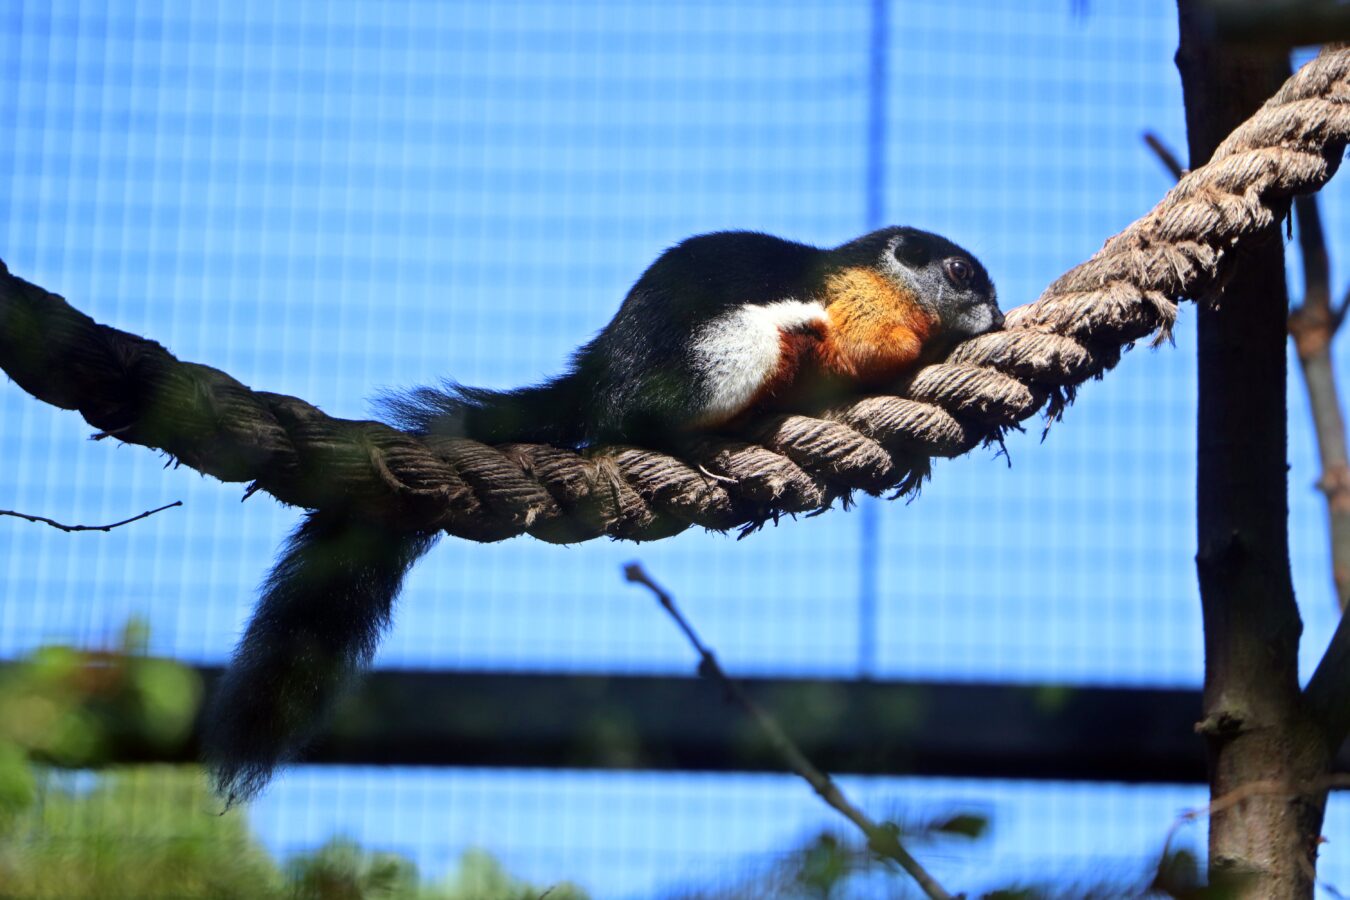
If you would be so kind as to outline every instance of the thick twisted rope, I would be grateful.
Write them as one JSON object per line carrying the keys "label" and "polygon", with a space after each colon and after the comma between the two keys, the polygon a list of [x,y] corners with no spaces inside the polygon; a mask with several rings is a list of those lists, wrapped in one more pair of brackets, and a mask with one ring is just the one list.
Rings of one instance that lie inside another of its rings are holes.
{"label": "thick twisted rope", "polygon": [[224,481],[245,482],[297,507],[341,509],[403,531],[442,531],[481,542],[525,533],[553,542],[575,542],[604,535],[635,540],[657,540],[696,525],[713,529],[752,528],[776,516],[822,510],[855,491],[914,490],[927,474],[931,457],[953,457],[999,437],[1049,403],[1048,415],[1057,417],[1079,384],[1115,365],[1124,346],[1152,334],[1167,338],[1181,299],[1208,296],[1222,284],[1228,259],[1245,243],[1271,234],[1295,195],[1317,190],[1334,174],[1350,136],[1350,49],[1329,48],[1293,76],[1269,102],[1220,146],[1209,163],[1185,176],[1152,211],[1105,244],[1101,251],[1051,284],[1037,301],[1010,311],[1005,330],[963,342],[943,362],[920,369],[896,394],[866,397],[816,417],[778,414],[761,419],[741,437],[703,436],[677,456],[635,446],[604,446],[582,453],[545,445],[487,445],[466,439],[417,437],[376,422],[335,419],[297,398],[251,390],[222,371],[178,360],[152,341],[98,324],[57,296],[0,270],[0,367],[37,399],[80,413],[104,435],[166,451],[179,462]]}

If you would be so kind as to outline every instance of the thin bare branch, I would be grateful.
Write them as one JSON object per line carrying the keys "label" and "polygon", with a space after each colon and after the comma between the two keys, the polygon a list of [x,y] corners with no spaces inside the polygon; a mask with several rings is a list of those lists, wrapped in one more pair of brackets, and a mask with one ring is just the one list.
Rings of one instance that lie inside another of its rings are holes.
{"label": "thin bare branch", "polygon": [[1343,615],[1329,643],[1328,647],[1304,690],[1304,704],[1324,733],[1328,745],[1334,753],[1350,734],[1350,702],[1345,701],[1350,687],[1350,617]]}
{"label": "thin bare branch", "polygon": [[1304,280],[1304,292],[1301,304],[1291,311],[1288,322],[1305,384],[1316,434],[1322,472],[1316,486],[1326,497],[1333,580],[1339,607],[1343,612],[1350,603],[1350,452],[1347,447],[1344,417],[1338,393],[1331,344],[1345,312],[1344,302],[1333,312],[1331,305],[1330,261],[1318,204],[1314,197],[1296,197],[1294,209]]}
{"label": "thin bare branch", "polygon": [[1292,785],[1285,782],[1270,779],[1247,782],[1202,807],[1185,810],[1178,815],[1168,832],[1164,844],[1164,856],[1169,852],[1176,835],[1182,827],[1201,818],[1215,815],[1237,805],[1250,798],[1261,796],[1297,796],[1315,794],[1335,789],[1350,787],[1350,774],[1334,774],[1319,778],[1302,785]]}
{"label": "thin bare branch", "polygon": [[[1330,262],[1318,204],[1315,196],[1303,195],[1293,200],[1305,285],[1302,303],[1291,311],[1287,324],[1296,348],[1312,412],[1323,470],[1316,486],[1326,497],[1331,548],[1333,582],[1339,607],[1343,612],[1350,603],[1350,462],[1330,345],[1350,306],[1349,290],[1334,311],[1330,308]],[[1146,131],[1143,139],[1170,173],[1179,180],[1186,172],[1173,151],[1154,132]]]}
{"label": "thin bare branch", "polygon": [[1347,310],[1350,309],[1350,289],[1347,290],[1332,313],[1332,329],[1333,333],[1338,332],[1346,317]]}
{"label": "thin bare branch", "polygon": [[1316,309],[1330,313],[1330,271],[1329,256],[1318,204],[1313,195],[1295,197],[1294,206],[1305,285],[1301,309]]}
{"label": "thin bare branch", "polygon": [[[1329,347],[1350,306],[1350,290],[1335,309],[1331,310],[1329,257],[1317,199],[1310,195],[1295,197],[1295,213],[1305,285],[1302,303],[1289,314],[1288,328],[1296,347],[1314,421],[1323,470],[1316,486],[1327,498],[1333,581],[1339,606],[1344,611],[1350,603],[1350,462],[1347,458],[1345,430]],[[1186,172],[1175,154],[1157,134],[1147,130],[1142,138],[1174,178],[1180,179]]]}
{"label": "thin bare branch", "polygon": [[158,508],[146,511],[127,519],[117,522],[104,525],[67,525],[48,518],[9,510],[0,510],[0,516],[7,516],[19,518],[30,522],[44,524],[68,533],[75,532],[97,531],[106,532],[119,527],[130,524],[171,508],[182,506],[182,501],[175,501]]}
{"label": "thin bare branch", "polygon": [[1151,131],[1144,131],[1143,140],[1152,151],[1161,163],[1176,180],[1180,180],[1185,175],[1187,171],[1171,148],[1155,133]]}
{"label": "thin bare branch", "polygon": [[[1328,791],[1350,787],[1350,774],[1331,774],[1297,785],[1273,779],[1256,780],[1241,785],[1204,806],[1183,811],[1175,819],[1166,836],[1161,857],[1165,860],[1170,855],[1174,841],[1181,828],[1203,817],[1212,817],[1257,797],[1296,797],[1322,794]],[[1299,864],[1309,882],[1315,884],[1334,897],[1342,896],[1335,887],[1317,878],[1316,867],[1312,861],[1317,854],[1300,852],[1298,848],[1292,848],[1291,855]],[[1319,837],[1318,844],[1324,840]]]}
{"label": "thin bare branch", "polygon": [[630,563],[623,568],[626,581],[643,585],[650,590],[662,607],[671,616],[700,657],[697,673],[720,684],[729,700],[739,706],[755,721],[789,769],[804,779],[826,803],[854,823],[866,837],[871,850],[879,856],[893,861],[912,877],[928,897],[934,900],[951,900],[951,895],[903,848],[896,826],[878,825],[849,801],[828,774],[821,771],[806,757],[772,717],[750,698],[723,670],[712,651],[703,643],[676,605],[671,595],[653,581],[639,563]]}

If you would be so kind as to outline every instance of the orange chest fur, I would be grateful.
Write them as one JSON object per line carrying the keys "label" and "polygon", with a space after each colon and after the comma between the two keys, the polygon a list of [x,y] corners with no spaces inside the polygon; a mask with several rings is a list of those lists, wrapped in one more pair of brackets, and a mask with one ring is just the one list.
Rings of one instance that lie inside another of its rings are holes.
{"label": "orange chest fur", "polygon": [[849,268],[833,274],[826,280],[824,301],[830,325],[820,350],[820,366],[826,372],[863,385],[874,385],[893,380],[914,366],[922,355],[925,345],[938,328],[935,319],[919,305],[915,297],[874,271],[861,268]]}
{"label": "orange chest fur", "polygon": [[813,377],[861,387],[878,386],[900,377],[918,362],[931,335],[936,331],[936,322],[913,298],[879,275],[866,269],[852,268],[834,274],[827,280],[822,300],[829,321],[779,333],[779,363],[760,388],[754,404],[792,405],[793,400]]}

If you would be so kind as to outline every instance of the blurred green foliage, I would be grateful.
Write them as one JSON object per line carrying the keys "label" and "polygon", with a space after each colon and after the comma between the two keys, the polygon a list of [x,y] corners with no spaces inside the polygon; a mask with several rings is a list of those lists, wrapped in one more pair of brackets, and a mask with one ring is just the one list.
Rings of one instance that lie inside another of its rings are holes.
{"label": "blurred green foliage", "polygon": [[[767,866],[749,868],[735,881],[722,887],[693,889],[672,895],[671,900],[851,900],[876,897],[922,897],[922,893],[902,871],[867,848],[861,837],[852,833],[836,834],[826,831],[815,836]],[[908,848],[934,844],[951,850],[955,841],[967,843],[985,836],[989,825],[988,817],[976,811],[959,811],[935,816],[896,816],[896,820],[880,825]]]}
{"label": "blurred green foliage", "polygon": [[194,671],[171,661],[145,657],[146,635],[143,625],[132,622],[112,650],[91,652],[64,647],[46,647],[0,670],[0,900],[146,900],[194,898],[232,900],[534,900],[586,900],[586,894],[570,884],[535,886],[510,876],[492,856],[476,850],[464,854],[456,871],[438,884],[424,884],[413,862],[394,854],[369,851],[340,837],[318,849],[277,863],[258,843],[241,814],[224,815],[197,767],[145,766],[104,771],[100,774],[62,772],[49,767],[92,768],[141,748],[181,745],[188,735],[201,697],[201,685]]}
{"label": "blurred green foliage", "polygon": [[26,659],[0,669],[0,829],[33,804],[37,795],[31,761],[46,762],[65,767],[90,767],[100,765],[116,753],[139,748],[180,746],[190,730],[201,695],[201,685],[195,671],[171,661],[144,656],[147,636],[145,625],[135,620],[125,627],[115,647],[92,652],[59,646],[41,648]]}
{"label": "blurred green foliage", "polygon": [[[143,766],[79,778],[39,777],[47,786],[27,809],[11,819],[0,834],[0,898],[19,900],[151,900],[189,898],[237,900],[534,900],[587,900],[584,893],[570,884],[535,886],[513,877],[489,854],[475,849],[464,854],[455,872],[436,884],[425,884],[412,861],[395,854],[369,851],[351,841],[337,837],[313,852],[296,855],[279,864],[260,846],[240,814],[219,815],[220,802],[208,792],[202,773],[194,767]],[[81,780],[93,783],[83,791],[76,785]],[[62,780],[76,783],[60,787],[50,786]]]}
{"label": "blurred green foliage", "polygon": [[548,886],[531,885],[508,874],[496,859],[483,850],[469,850],[462,855],[456,871],[439,883],[429,885],[421,883],[415,866],[405,858],[389,853],[370,853],[353,842],[339,838],[331,841],[316,852],[292,858],[287,865],[289,892],[279,895],[296,900],[447,900],[587,900],[587,895],[574,885],[565,883]]}
{"label": "blurred green foliage", "polygon": [[215,815],[219,805],[207,795],[201,774],[192,768],[140,767],[85,779],[94,785],[81,791],[77,779],[49,774],[37,780],[42,786],[29,806],[11,819],[0,836],[0,896],[19,898],[185,898],[263,898],[284,896],[285,884],[275,864],[252,838],[242,817]]}
{"label": "blurred green foliage", "polygon": [[[668,900],[870,900],[875,897],[922,898],[924,893],[900,869],[866,849],[860,838],[848,833],[837,835],[826,832],[818,835],[767,866],[750,865],[735,880],[715,888],[702,887],[673,894]],[[1015,883],[961,896],[977,900],[1232,900],[1243,895],[1244,882],[1230,878],[1219,882],[1206,882],[1202,865],[1192,850],[1166,850],[1156,860],[1141,860],[1138,865],[1094,864],[1083,870],[1047,873],[1035,882]],[[928,818],[902,817],[891,825],[907,848],[941,852],[945,843],[950,852],[952,840],[979,840],[987,835],[991,821],[981,813],[961,812]],[[945,885],[949,890],[960,885]]]}
{"label": "blurred green foliage", "polygon": [[[224,815],[197,767],[146,766],[74,774],[56,769],[89,769],[164,747],[180,747],[189,734],[203,692],[195,671],[171,661],[146,657],[146,628],[135,621],[125,628],[114,648],[102,652],[50,646],[0,669],[0,900],[152,900],[172,898],[278,900],[587,900],[573,884],[533,885],[511,876],[494,857],[479,849],[464,853],[455,871],[436,884],[424,882],[412,861],[397,854],[371,851],[340,837],[315,850],[278,862],[261,847],[241,814]],[[820,835],[777,861],[722,888],[682,894],[688,900],[842,900],[846,897],[914,895],[909,880],[862,846],[856,836]],[[1056,878],[1043,885],[1016,885],[981,895],[989,900],[1106,899],[1144,896],[1180,900],[1219,900],[1241,893],[1241,883],[1206,884],[1195,854],[1182,850],[1164,853],[1147,875],[1104,880]],[[900,815],[884,826],[907,845],[982,839],[991,824],[985,813],[963,810],[918,819]]]}

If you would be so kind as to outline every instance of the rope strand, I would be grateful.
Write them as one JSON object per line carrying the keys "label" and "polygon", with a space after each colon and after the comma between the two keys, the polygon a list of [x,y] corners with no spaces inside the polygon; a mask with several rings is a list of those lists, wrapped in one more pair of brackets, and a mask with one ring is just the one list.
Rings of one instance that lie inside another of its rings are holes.
{"label": "rope strand", "polygon": [[0,263],[0,366],[25,390],[46,403],[78,411],[103,435],[161,450],[178,462],[226,482],[244,482],[296,507],[341,509],[394,530],[445,532],[475,541],[494,541],[525,533],[549,542],[572,543],[602,536],[655,541],[694,526],[747,533],[780,515],[819,512],[856,491],[912,493],[927,475],[932,457],[953,457],[1000,436],[1042,409],[1056,419],[1081,383],[1114,367],[1124,346],[1143,338],[1168,339],[1180,299],[1208,297],[1222,285],[1228,257],[1244,242],[1261,239],[1287,214],[1292,196],[1317,190],[1336,172],[1350,135],[1350,48],[1326,48],[1219,147],[1210,163],[1187,174],[1154,209],[1113,238],[1092,258],[1061,276],[1034,302],[1008,312],[1005,330],[963,342],[943,362],[920,369],[897,394],[864,398],[816,417],[777,414],[760,419],[740,439],[708,435],[691,444],[682,458],[640,447],[607,446],[580,453],[543,445],[486,445],[465,439],[417,437],[376,422],[336,419],[297,398],[251,390],[220,370],[180,361],[153,341],[98,324],[59,297],[16,277]]}

